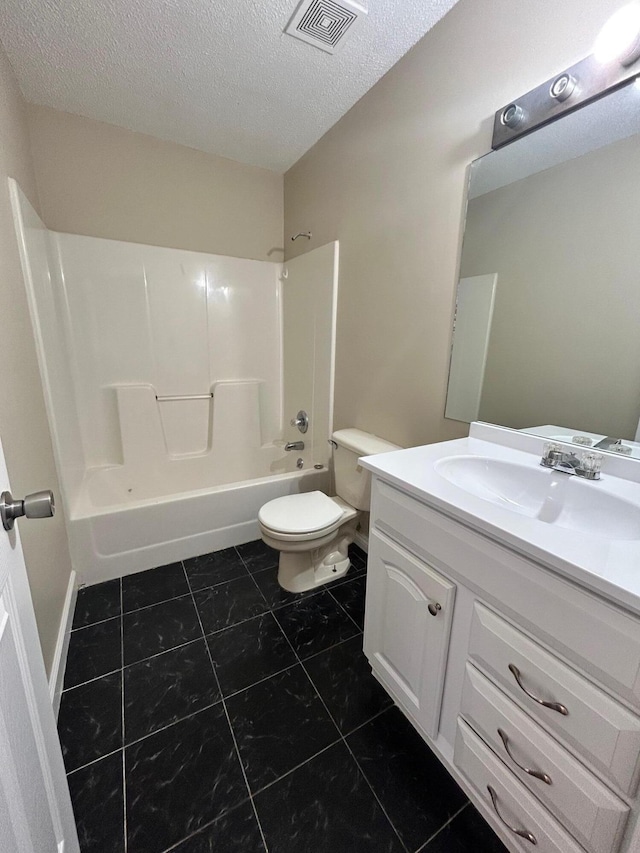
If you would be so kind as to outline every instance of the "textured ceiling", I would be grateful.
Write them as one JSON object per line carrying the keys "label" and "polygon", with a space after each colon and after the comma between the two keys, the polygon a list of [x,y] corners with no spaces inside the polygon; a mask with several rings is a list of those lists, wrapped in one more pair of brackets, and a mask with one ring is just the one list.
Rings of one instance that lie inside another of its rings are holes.
{"label": "textured ceiling", "polygon": [[107,122],[251,164],[283,172],[314,144],[384,73],[453,6],[457,0],[364,0],[370,10],[337,55],[331,55],[282,34],[298,0],[73,0],[2,0],[0,7],[0,35],[27,100]]}

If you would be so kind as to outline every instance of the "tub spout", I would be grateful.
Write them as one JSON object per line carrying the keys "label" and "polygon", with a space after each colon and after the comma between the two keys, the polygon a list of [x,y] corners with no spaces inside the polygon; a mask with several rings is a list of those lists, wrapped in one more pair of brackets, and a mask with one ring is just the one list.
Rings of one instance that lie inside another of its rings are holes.
{"label": "tub spout", "polygon": [[304,450],[304,441],[295,441],[293,442],[289,442],[285,445],[284,450],[287,451],[300,451]]}

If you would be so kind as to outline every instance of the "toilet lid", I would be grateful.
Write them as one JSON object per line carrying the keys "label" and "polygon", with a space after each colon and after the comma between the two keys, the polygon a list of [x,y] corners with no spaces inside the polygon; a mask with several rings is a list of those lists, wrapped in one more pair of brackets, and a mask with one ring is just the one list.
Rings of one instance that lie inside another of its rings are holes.
{"label": "toilet lid", "polygon": [[259,512],[259,521],[266,527],[277,532],[296,534],[308,533],[331,526],[341,518],[343,511],[337,503],[323,493],[318,491],[291,495],[274,499],[262,506]]}

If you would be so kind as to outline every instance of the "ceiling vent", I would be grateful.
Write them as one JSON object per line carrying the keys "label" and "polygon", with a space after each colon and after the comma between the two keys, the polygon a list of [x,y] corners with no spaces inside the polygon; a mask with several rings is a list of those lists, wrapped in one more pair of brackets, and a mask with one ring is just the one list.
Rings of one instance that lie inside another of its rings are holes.
{"label": "ceiling vent", "polygon": [[329,53],[335,53],[355,27],[358,20],[364,18],[367,14],[367,10],[351,0],[302,0],[285,29],[286,33],[318,48]]}

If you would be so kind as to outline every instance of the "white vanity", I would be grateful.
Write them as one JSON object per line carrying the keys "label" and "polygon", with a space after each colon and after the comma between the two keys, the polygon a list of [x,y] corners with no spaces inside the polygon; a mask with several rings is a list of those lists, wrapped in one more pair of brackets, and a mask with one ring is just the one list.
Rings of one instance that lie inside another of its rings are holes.
{"label": "white vanity", "polygon": [[361,463],[373,473],[364,649],[375,675],[512,851],[533,850],[543,853],[631,853],[640,847],[640,462],[605,454],[600,480],[590,481],[541,467],[543,438],[483,424],[472,424],[470,438],[365,458]]}

